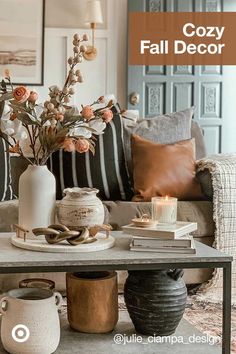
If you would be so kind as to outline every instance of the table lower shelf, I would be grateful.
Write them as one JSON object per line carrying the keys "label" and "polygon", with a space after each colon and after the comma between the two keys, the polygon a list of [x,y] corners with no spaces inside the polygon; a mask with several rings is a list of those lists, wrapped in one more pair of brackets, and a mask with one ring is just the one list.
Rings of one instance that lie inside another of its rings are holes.
{"label": "table lower shelf", "polygon": [[[139,343],[115,344],[114,338],[116,334],[125,335],[127,339],[134,338],[141,335],[135,333],[133,325],[126,310],[121,310],[119,313],[119,321],[114,331],[107,334],[87,334],[76,332],[69,327],[67,319],[66,311],[62,311],[60,315],[62,332],[60,344],[55,354],[83,354],[87,353],[92,354],[108,354],[112,353],[117,354],[134,354],[138,353],[151,354],[155,353],[162,354],[189,354],[191,351],[191,354],[221,354],[221,347],[217,345],[203,344],[199,343],[185,344],[181,343],[148,343],[148,339],[148,336],[142,336],[143,343],[147,343],[149,344],[145,344]],[[193,338],[193,336],[198,336],[202,338],[206,338],[206,336],[197,330],[185,320],[182,320],[173,338],[173,342],[177,339],[183,338],[184,342],[187,343],[188,338]],[[6,353],[0,343],[0,354],[6,354]]]}

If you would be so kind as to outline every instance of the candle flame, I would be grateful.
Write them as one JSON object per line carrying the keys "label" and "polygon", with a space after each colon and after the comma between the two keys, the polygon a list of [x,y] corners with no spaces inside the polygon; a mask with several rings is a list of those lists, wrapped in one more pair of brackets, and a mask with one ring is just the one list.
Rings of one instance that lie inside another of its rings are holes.
{"label": "candle flame", "polygon": [[166,202],[167,200],[168,202],[169,197],[167,194],[165,197]]}

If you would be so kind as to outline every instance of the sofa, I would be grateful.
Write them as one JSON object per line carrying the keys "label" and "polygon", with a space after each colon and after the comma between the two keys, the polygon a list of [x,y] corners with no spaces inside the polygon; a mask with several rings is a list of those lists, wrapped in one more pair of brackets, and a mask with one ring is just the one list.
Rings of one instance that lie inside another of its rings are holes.
{"label": "sofa", "polygon": [[[213,206],[209,196],[210,182],[206,179],[204,174],[198,174],[198,179],[206,196],[206,200],[190,201],[178,201],[178,220],[183,221],[188,221],[197,222],[198,226],[198,230],[193,234],[194,239],[207,245],[212,246],[214,241],[214,235]],[[129,223],[131,219],[145,213],[151,213],[151,202],[113,201],[109,201],[103,201],[105,212],[105,223],[111,224],[114,230],[121,230],[122,226]],[[0,232],[7,232],[12,231],[12,225],[17,223],[18,213],[18,199],[2,202],[0,202]],[[14,155],[11,159],[12,183],[14,194],[18,196],[18,182],[20,174],[27,168],[27,161]],[[206,153],[202,131],[198,124],[192,119],[191,126],[191,137],[195,138],[196,146],[196,158],[199,159],[204,157]],[[208,280],[211,276],[212,270],[206,269],[186,270],[185,275],[185,279],[188,284],[198,284]],[[4,291],[10,288],[17,286],[20,279],[31,276],[35,277],[35,275],[1,275],[0,280],[0,289]],[[61,290],[65,288],[64,277],[59,274],[45,274],[44,276],[55,280],[57,289]],[[120,281],[122,283],[125,277],[124,272],[121,272]]]}

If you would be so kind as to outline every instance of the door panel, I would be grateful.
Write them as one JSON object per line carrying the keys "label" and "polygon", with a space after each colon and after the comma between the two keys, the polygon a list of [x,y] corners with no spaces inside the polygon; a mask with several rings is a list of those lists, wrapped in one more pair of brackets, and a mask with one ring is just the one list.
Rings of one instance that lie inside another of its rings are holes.
{"label": "door panel", "polygon": [[[233,120],[234,111],[236,117],[236,100],[229,101],[230,97],[236,97],[236,66],[199,66],[181,65],[179,66],[129,66],[128,71],[128,91],[129,95],[135,92],[140,93],[140,101],[138,105],[133,106],[128,102],[129,109],[138,109],[140,112],[140,117],[153,117],[159,114],[182,110],[194,105],[196,108],[194,118],[202,127],[205,133],[205,141],[208,153],[231,152],[236,150],[236,140],[231,129],[236,129],[236,118]],[[228,0],[129,0],[129,11],[148,11],[152,12],[175,11],[183,11],[187,12],[200,11],[236,11],[236,2]]]}
{"label": "door panel", "polygon": [[173,69],[173,75],[193,75],[194,73],[194,66],[186,65],[177,65],[179,66],[174,66]]}
{"label": "door panel", "polygon": [[221,96],[222,98],[221,89],[222,84],[221,82],[217,82],[211,83],[207,82],[209,83],[201,83],[201,95],[200,99],[201,103],[201,118],[207,118],[211,117],[216,118],[220,118],[221,116]]}
{"label": "door panel", "polygon": [[166,71],[166,67],[164,66],[146,66],[146,75],[153,75],[151,74],[158,75],[165,75]]}
{"label": "door panel", "polygon": [[178,1],[174,1],[174,11],[177,12],[194,12],[195,10],[195,1],[193,0],[181,0],[176,0]]}
{"label": "door panel", "polygon": [[204,131],[204,136],[207,142],[208,153],[209,155],[217,153],[220,149],[220,145],[221,127],[217,126],[205,126]]}
{"label": "door panel", "polygon": [[201,66],[201,74],[204,75],[212,74],[213,75],[221,75],[222,73],[222,66],[207,65],[205,66]]}
{"label": "door panel", "polygon": [[201,1],[201,11],[206,12],[219,12],[223,11],[223,1],[221,0],[205,0]]}
{"label": "door panel", "polygon": [[146,1],[146,7],[145,5],[146,11],[147,12],[162,12],[166,11],[166,1],[164,0],[149,0],[151,1]]}
{"label": "door panel", "polygon": [[[194,87],[192,82],[186,83],[188,82],[184,83],[174,83],[173,86],[173,111],[178,111],[182,110],[186,108],[186,104],[189,108],[190,107],[193,105],[193,91]],[[184,100],[182,99],[184,96]]]}
{"label": "door panel", "polygon": [[165,111],[165,103],[166,87],[165,83],[149,83],[147,82],[145,86],[146,86],[145,91],[145,100],[146,104],[145,111],[145,117],[151,117],[157,115],[163,114]]}

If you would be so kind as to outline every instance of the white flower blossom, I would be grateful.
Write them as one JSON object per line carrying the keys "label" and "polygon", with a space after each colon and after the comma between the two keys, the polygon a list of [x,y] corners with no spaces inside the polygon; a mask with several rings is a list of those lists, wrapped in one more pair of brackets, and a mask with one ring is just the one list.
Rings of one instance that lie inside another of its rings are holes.
{"label": "white flower blossom", "polygon": [[93,132],[94,135],[99,135],[103,134],[103,132],[106,127],[106,123],[101,119],[96,119],[98,120],[93,120],[89,122],[89,126],[96,131]]}
{"label": "white flower blossom", "polygon": [[11,109],[9,112],[8,110],[6,114],[5,112],[0,121],[1,123],[0,128],[1,126],[1,131],[8,136],[12,138],[14,138],[18,141],[26,140],[28,136],[26,132],[24,127],[22,126],[22,122],[16,118],[17,119],[11,120],[10,121],[11,112],[12,114]]}
{"label": "white flower blossom", "polygon": [[84,122],[82,126],[79,126],[75,128],[70,131],[70,135],[75,136],[81,136],[85,138],[90,139],[92,136],[92,132],[85,127],[89,127],[89,124],[85,123]]}
{"label": "white flower blossom", "polygon": [[19,130],[14,136],[17,141],[21,141],[20,142],[28,139],[28,137],[27,132],[23,129],[25,128],[23,128]]}
{"label": "white flower blossom", "polygon": [[43,127],[50,127],[51,125],[50,120],[46,120],[44,124],[43,123]]}
{"label": "white flower blossom", "polygon": [[37,118],[39,121],[42,114],[45,110],[46,109],[42,106],[44,105],[38,105],[34,107],[34,110]]}

